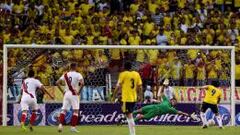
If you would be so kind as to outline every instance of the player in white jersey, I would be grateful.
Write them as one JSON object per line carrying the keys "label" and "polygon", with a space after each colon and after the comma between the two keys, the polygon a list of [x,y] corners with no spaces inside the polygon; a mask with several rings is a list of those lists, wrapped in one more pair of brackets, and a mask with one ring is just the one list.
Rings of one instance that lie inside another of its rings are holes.
{"label": "player in white jersey", "polygon": [[176,99],[176,96],[175,96],[173,87],[169,86],[169,80],[167,79],[165,79],[163,83],[163,84],[164,85],[159,88],[157,96],[159,101],[161,101],[161,92],[163,88],[164,94],[169,100],[174,99]]}
{"label": "player in white jersey", "polygon": [[29,125],[30,131],[33,131],[33,129],[32,127],[35,121],[36,117],[37,117],[36,112],[38,109],[36,94],[36,91],[39,89],[43,91],[43,92],[47,94],[53,99],[53,98],[47,91],[44,87],[42,83],[37,79],[34,78],[34,71],[30,70],[28,74],[28,78],[27,78],[23,80],[21,90],[22,88],[22,94],[20,103],[22,112],[21,119],[21,126],[24,131],[26,130],[25,123],[27,116],[27,111],[28,111],[30,107],[32,111],[32,114],[30,118],[30,123]]}
{"label": "player in white jersey", "polygon": [[[62,110],[59,117],[59,121],[60,123],[58,127],[58,131],[62,133],[63,125],[65,122],[65,115],[68,110],[72,107],[73,111],[74,111],[72,116],[71,123],[71,131],[74,132],[79,132],[76,128],[76,126],[78,122],[79,104],[79,96],[82,88],[84,84],[84,81],[82,76],[80,73],[76,72],[77,66],[77,64],[73,63],[70,66],[70,71],[66,73],[64,73],[56,83],[56,84],[60,90],[64,95],[63,102]],[[65,82],[65,89],[64,91],[61,87],[61,82]]]}

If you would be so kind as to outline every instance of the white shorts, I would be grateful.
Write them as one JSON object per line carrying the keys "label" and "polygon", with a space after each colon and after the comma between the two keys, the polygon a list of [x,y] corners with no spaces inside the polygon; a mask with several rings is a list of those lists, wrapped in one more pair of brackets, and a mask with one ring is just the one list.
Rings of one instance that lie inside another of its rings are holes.
{"label": "white shorts", "polygon": [[38,108],[37,102],[36,98],[27,97],[23,97],[21,100],[20,106],[21,104],[21,108],[22,112],[24,110],[29,110],[30,107],[32,110],[37,110]]}
{"label": "white shorts", "polygon": [[65,110],[69,110],[72,106],[72,109],[77,110],[79,110],[79,102],[80,104],[79,100],[79,96],[75,95],[71,95],[73,94],[69,91],[68,91],[64,94],[63,103],[62,109]]}

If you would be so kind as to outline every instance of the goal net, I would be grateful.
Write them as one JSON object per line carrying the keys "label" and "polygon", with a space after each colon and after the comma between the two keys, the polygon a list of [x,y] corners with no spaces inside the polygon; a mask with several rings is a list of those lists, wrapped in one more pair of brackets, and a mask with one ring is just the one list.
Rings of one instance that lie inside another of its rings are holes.
{"label": "goal net", "polygon": [[[133,70],[140,72],[143,82],[143,86],[145,103],[152,102],[148,99],[158,99],[158,91],[165,79],[169,80],[170,84],[173,88],[179,104],[178,109],[191,113],[198,112],[205,93],[200,87],[209,84],[213,81],[219,81],[221,90],[223,91],[223,97],[219,109],[223,119],[223,123],[227,125],[235,125],[235,101],[240,100],[235,98],[235,89],[237,93],[239,90],[235,88],[235,58],[234,47],[226,46],[138,46],[100,45],[87,46],[67,45],[4,45],[4,62],[3,109],[3,125],[14,125],[19,123],[18,118],[20,107],[18,103],[20,94],[21,81],[26,77],[26,73],[31,69],[36,73],[36,77],[44,84],[49,92],[54,97],[54,101],[46,95],[45,96],[40,92],[37,93],[38,101],[40,104],[40,111],[42,119],[36,124],[53,125],[57,124],[56,119],[51,119],[57,117],[63,96],[55,85],[55,83],[63,73],[67,71],[70,63],[74,62],[78,64],[78,71],[84,76],[85,84],[81,94],[81,102],[86,103],[81,106],[80,112],[81,118],[80,122],[87,124],[98,124],[94,118],[108,112],[112,112],[110,116],[120,114],[110,107],[110,98],[117,81],[119,73],[123,70],[123,62],[130,61],[133,66]],[[152,119],[149,123],[165,124],[164,122],[172,124],[175,121],[166,114],[165,116]],[[111,124],[115,121],[106,122],[108,118],[106,113],[106,120],[99,124]],[[210,110],[207,114],[209,120],[213,115]],[[89,121],[90,113],[93,120]],[[175,122],[181,125],[181,120]],[[152,93],[153,97],[149,96],[149,93]],[[165,121],[163,119],[170,119]],[[121,117],[120,115],[115,117]]]}

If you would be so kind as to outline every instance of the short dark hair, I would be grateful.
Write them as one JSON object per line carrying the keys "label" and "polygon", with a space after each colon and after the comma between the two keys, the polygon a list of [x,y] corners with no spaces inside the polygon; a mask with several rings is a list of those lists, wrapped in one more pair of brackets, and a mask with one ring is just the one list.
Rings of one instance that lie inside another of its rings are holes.
{"label": "short dark hair", "polygon": [[28,77],[34,77],[35,74],[33,70],[30,70],[28,73]]}
{"label": "short dark hair", "polygon": [[71,69],[75,69],[77,66],[77,64],[75,63],[71,63],[70,66]]}
{"label": "short dark hair", "polygon": [[215,80],[211,82],[211,86],[212,85],[216,87],[219,87],[220,86],[219,81]]}
{"label": "short dark hair", "polygon": [[132,66],[132,64],[128,61],[129,62],[125,62],[124,65],[124,69],[129,70],[131,70]]}

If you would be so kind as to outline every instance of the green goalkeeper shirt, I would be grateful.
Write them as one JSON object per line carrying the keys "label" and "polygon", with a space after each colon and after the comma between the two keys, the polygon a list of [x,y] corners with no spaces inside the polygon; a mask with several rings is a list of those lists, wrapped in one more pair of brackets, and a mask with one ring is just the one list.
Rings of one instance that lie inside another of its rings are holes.
{"label": "green goalkeeper shirt", "polygon": [[173,107],[172,106],[169,100],[166,96],[163,96],[162,99],[163,101],[159,104],[156,105],[157,108],[159,112],[157,113],[160,115],[169,113],[170,114],[176,114],[178,111]]}

